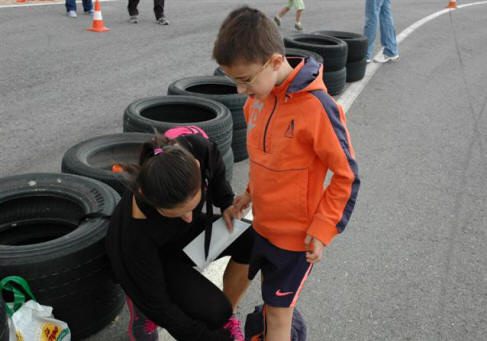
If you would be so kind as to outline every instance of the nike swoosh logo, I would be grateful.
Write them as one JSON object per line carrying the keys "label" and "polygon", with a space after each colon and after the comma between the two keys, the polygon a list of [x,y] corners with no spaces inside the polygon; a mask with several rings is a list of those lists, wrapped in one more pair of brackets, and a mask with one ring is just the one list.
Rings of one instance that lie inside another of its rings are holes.
{"label": "nike swoosh logo", "polygon": [[278,296],[284,296],[289,295],[295,293],[293,292],[281,292],[280,289],[278,289],[275,294]]}

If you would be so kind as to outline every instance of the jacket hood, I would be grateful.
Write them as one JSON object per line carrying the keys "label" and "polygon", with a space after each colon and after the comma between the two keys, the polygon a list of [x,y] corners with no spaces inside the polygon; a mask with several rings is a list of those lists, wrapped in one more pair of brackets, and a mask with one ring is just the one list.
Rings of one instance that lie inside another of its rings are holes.
{"label": "jacket hood", "polygon": [[324,83],[322,74],[323,70],[322,65],[309,56],[305,58],[300,58],[301,62],[297,65],[285,81],[279,86],[275,87],[274,92],[277,94],[283,94],[290,95],[301,92],[307,92],[315,90],[322,90],[327,91],[326,87]]}

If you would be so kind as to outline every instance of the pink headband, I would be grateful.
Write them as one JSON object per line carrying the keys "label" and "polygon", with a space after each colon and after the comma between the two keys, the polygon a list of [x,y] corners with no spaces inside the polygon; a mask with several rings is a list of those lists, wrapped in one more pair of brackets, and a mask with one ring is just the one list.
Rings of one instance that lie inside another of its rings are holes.
{"label": "pink headband", "polygon": [[163,152],[164,151],[163,148],[154,148],[154,155],[157,155]]}

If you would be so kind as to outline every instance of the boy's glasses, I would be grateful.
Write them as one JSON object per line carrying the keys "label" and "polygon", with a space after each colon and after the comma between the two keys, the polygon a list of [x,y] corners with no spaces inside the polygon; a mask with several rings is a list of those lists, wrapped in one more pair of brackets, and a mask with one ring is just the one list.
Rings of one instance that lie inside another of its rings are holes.
{"label": "boy's glasses", "polygon": [[237,85],[245,86],[249,86],[253,84],[261,72],[270,64],[271,60],[271,58],[269,58],[254,74],[254,75],[249,78],[250,79],[244,81],[240,80],[238,80],[225,73],[224,74],[225,76]]}

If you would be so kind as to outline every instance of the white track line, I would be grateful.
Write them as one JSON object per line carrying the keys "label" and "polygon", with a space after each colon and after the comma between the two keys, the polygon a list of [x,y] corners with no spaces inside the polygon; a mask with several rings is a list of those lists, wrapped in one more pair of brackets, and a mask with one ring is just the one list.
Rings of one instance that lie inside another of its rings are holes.
{"label": "white track line", "polygon": [[[58,5],[64,5],[65,3],[65,1],[56,1],[56,2],[36,3],[30,3],[32,4],[26,3],[19,4],[5,5],[0,5],[0,9],[5,8],[13,8],[26,7],[39,6]],[[111,2],[120,1],[118,0],[100,0],[101,4],[103,2]],[[76,1],[77,3],[81,3],[81,1]]]}

